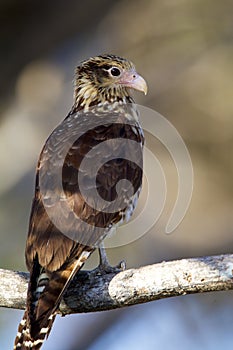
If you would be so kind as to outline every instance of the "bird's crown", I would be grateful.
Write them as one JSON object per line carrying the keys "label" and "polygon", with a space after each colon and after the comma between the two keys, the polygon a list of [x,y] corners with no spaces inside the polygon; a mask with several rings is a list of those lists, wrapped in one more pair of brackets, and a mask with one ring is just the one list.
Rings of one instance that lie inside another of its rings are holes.
{"label": "bird's crown", "polygon": [[81,62],[81,64],[76,68],[74,97],[75,99],[75,106],[86,108],[93,105],[107,102],[112,103],[117,101],[132,102],[129,91],[129,88],[145,92],[147,92],[147,86],[145,81],[136,71],[135,67],[132,62],[124,58],[110,54],[103,54]]}

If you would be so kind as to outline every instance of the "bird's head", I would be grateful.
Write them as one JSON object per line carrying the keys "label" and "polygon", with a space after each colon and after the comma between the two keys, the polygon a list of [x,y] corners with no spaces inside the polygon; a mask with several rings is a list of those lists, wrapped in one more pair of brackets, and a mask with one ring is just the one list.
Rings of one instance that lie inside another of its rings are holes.
{"label": "bird's head", "polygon": [[132,101],[129,92],[130,89],[141,91],[147,94],[147,85],[144,79],[137,73],[134,65],[129,60],[113,55],[100,55],[84,61],[76,68],[74,99],[75,97],[75,107],[88,107],[99,103],[106,102],[112,103],[118,101],[128,102]]}

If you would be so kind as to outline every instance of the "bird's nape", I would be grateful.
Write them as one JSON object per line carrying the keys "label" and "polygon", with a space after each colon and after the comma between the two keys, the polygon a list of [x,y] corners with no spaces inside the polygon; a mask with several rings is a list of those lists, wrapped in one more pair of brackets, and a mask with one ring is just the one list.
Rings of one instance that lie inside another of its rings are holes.
{"label": "bird's nape", "polygon": [[130,92],[130,89],[134,89],[142,92],[147,93],[147,86],[146,82],[137,72],[132,62],[126,59],[113,55],[101,55],[99,56],[93,57],[88,60],[84,61],[76,68],[75,81],[74,104],[76,108],[82,107],[87,108],[87,106],[92,106],[96,104],[107,102],[111,103],[123,101],[124,103],[133,102]]}
{"label": "bird's nape", "polygon": [[[27,296],[27,307],[23,318],[19,326],[15,341],[14,350],[39,350],[50,331],[59,307],[60,302],[73,277],[81,268],[90,255],[110,233],[112,229],[127,220],[133,214],[142,186],[142,176],[144,135],[139,120],[139,115],[130,93],[130,89],[135,89],[146,93],[147,87],[145,80],[137,73],[135,67],[129,60],[113,55],[100,55],[81,62],[76,71],[74,93],[74,104],[69,114],[51,134],[48,138],[43,148],[37,165],[35,191],[32,206],[25,254],[30,277]],[[132,184],[132,193],[123,188],[115,205],[116,189],[118,184],[123,182],[123,178]],[[88,190],[88,204],[83,194],[79,177],[80,173],[85,175],[85,185]],[[69,209],[69,215],[63,215],[60,209],[64,202],[64,197]],[[67,227],[72,233],[76,230],[81,238],[75,240],[66,233]],[[92,166],[86,170],[81,168],[83,160],[88,160]],[[99,210],[103,198],[109,210]],[[57,178],[62,184],[61,189],[55,186],[56,182]],[[92,151],[103,145],[103,152]],[[96,174],[93,170],[97,164],[101,164]],[[56,167],[62,163],[62,169]]]}

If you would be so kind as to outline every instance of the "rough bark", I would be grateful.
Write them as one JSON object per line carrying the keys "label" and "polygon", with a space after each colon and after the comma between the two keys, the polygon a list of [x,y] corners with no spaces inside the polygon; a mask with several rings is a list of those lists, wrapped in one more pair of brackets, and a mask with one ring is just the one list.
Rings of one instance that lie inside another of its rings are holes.
{"label": "rough bark", "polygon": [[[60,306],[60,311],[62,315],[73,313],[90,312],[106,310],[157,300],[163,298],[195,293],[199,293],[213,291],[221,291],[233,289],[233,254],[225,255],[194,258],[160,263],[143,267],[136,269],[130,269],[117,273],[101,273],[98,269],[91,271],[82,271],[75,277],[68,290]],[[27,286],[29,274],[24,272],[17,272],[0,269],[0,276],[1,280],[0,289],[0,306],[9,308],[24,309],[25,305]]]}

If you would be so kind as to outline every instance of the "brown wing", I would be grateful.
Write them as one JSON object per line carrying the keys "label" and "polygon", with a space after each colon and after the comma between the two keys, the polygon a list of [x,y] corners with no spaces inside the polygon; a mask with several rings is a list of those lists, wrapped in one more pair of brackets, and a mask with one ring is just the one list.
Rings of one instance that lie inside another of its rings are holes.
{"label": "brown wing", "polygon": [[[132,191],[127,191],[127,187],[121,186],[121,195],[117,195],[117,185],[121,179],[127,179],[133,188],[133,194],[140,190],[142,179],[142,150],[143,136],[137,123],[128,122],[122,110],[120,114],[114,111],[111,115],[101,114],[81,113],[70,115],[56,128],[47,141],[40,158],[37,171],[35,196],[32,207],[26,253],[26,259],[29,270],[36,254],[40,265],[51,271],[59,269],[73,252],[80,248],[78,244],[93,246],[101,239],[110,227],[120,221],[132,195]],[[88,159],[88,167],[80,170],[81,162]],[[63,197],[65,193],[66,199],[65,203],[69,210],[68,212],[63,210],[64,201]],[[95,146],[101,146],[98,151],[91,152]],[[59,175],[62,180],[62,187],[58,185]],[[85,192],[85,199],[80,191]],[[44,190],[44,196],[41,190],[42,185]],[[96,172],[96,164],[100,166]],[[78,139],[75,134],[78,129]],[[61,174],[55,173],[60,169]],[[58,221],[53,222],[51,217]],[[63,227],[65,232],[58,228]],[[104,153],[99,151],[104,148]],[[133,161],[137,159],[137,164]],[[63,190],[63,195],[59,192]]]}
{"label": "brown wing", "polygon": [[[65,289],[74,273],[78,271],[88,256],[105,236],[112,227],[123,219],[128,206],[132,205],[130,201],[140,191],[142,179],[142,151],[143,135],[137,122],[132,123],[125,117],[124,110],[117,110],[110,113],[89,113],[80,112],[68,116],[54,131],[48,139],[41,153],[37,171],[35,196],[32,207],[29,231],[26,248],[26,260],[28,268],[31,273],[31,280],[29,286],[28,303],[30,331],[34,338],[38,336],[40,329],[48,327],[48,317],[55,312]],[[117,193],[117,184],[124,179],[129,181],[120,186],[120,194]],[[41,276],[47,276],[42,278],[45,286],[41,286]],[[87,161],[87,167],[83,166],[83,162]],[[40,299],[35,302],[38,293]],[[132,184],[130,189],[126,186]]]}

